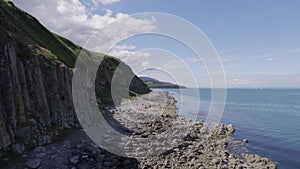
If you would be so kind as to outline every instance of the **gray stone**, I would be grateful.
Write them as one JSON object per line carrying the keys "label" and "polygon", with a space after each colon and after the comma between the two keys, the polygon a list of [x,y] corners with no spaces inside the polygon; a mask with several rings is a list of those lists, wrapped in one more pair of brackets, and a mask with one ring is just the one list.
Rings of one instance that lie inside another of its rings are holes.
{"label": "gray stone", "polygon": [[77,155],[72,157],[68,160],[73,164],[77,164],[79,161],[79,156]]}
{"label": "gray stone", "polygon": [[23,127],[19,129],[18,130],[18,131],[16,135],[18,137],[24,140],[28,138],[27,137],[31,134],[31,127],[29,126],[25,126],[27,127]]}
{"label": "gray stone", "polygon": [[25,146],[21,144],[13,144],[12,147],[12,151],[17,154],[23,154],[25,151]]}
{"label": "gray stone", "polygon": [[72,146],[70,141],[68,140],[67,140],[63,142],[63,146],[66,148],[71,148]]}
{"label": "gray stone", "polygon": [[46,153],[38,153],[37,155],[36,153],[36,158],[42,158],[46,156]]}
{"label": "gray stone", "polygon": [[243,143],[248,143],[249,142],[248,139],[243,139],[243,141],[242,139]]}
{"label": "gray stone", "polygon": [[45,152],[46,150],[46,148],[42,146],[37,146],[39,147],[35,147],[34,151],[37,152]]}
{"label": "gray stone", "polygon": [[25,165],[33,169],[35,169],[39,167],[41,163],[41,160],[39,159],[32,159],[28,160],[25,164],[27,164]]}
{"label": "gray stone", "polygon": [[106,161],[102,164],[104,164],[104,166],[109,167],[111,167],[116,165],[120,162],[116,159],[114,159],[110,161]]}

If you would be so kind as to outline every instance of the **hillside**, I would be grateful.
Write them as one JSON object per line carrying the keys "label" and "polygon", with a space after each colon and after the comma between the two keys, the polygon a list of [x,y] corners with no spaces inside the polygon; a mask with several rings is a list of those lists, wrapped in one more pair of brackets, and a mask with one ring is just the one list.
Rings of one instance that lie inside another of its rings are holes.
{"label": "hillside", "polygon": [[163,82],[153,78],[149,77],[140,77],[140,79],[144,81],[146,85],[150,88],[186,88],[186,87],[170,83],[171,82]]}
{"label": "hillside", "polygon": [[[76,59],[80,52],[83,55],[90,57],[103,57],[102,66],[107,67],[113,71],[121,62],[119,59],[106,55],[99,53],[88,51],[77,45],[65,38],[53,33],[46,28],[35,18],[29,14],[22,10],[16,7],[12,2],[7,0],[3,1],[0,1],[0,34],[0,39],[3,41],[8,41],[12,42],[15,47],[16,52],[17,56],[24,58],[31,58],[35,55],[39,55],[46,58],[49,61],[54,64],[62,64],[69,68],[73,68],[75,64]],[[135,77],[135,81],[139,81],[139,83],[142,83],[141,80]],[[127,71],[133,74],[132,70],[128,67]]]}
{"label": "hillside", "polygon": [[[24,50],[25,46],[32,45],[36,47],[38,51],[45,55],[49,59],[56,59],[56,57],[70,67],[73,67],[76,60],[76,55],[80,52],[81,48],[69,41],[51,32],[46,28],[40,24],[38,20],[27,13],[16,7],[15,7],[13,3],[9,1],[0,1],[0,9],[1,7],[0,15],[1,31],[3,38],[9,38],[13,39],[16,43],[17,47],[17,53],[24,56],[26,52]],[[39,49],[39,47],[42,47],[48,50]]]}
{"label": "hillside", "polygon": [[[60,36],[51,32],[47,28],[40,24],[38,20],[29,14],[16,7],[11,1],[6,1],[0,0],[0,22],[1,26],[0,28],[1,34],[1,38],[12,39],[16,42],[17,54],[21,56],[25,56],[29,52],[24,51],[28,45],[34,46],[37,53],[44,55],[47,59],[52,60],[58,59],[59,60],[69,67],[74,67],[76,59],[80,52],[86,52],[103,57],[104,55],[99,53],[91,52],[84,50],[80,46],[76,45],[72,42],[67,39]],[[111,59],[115,62],[120,62],[120,60],[109,56],[105,56]]]}
{"label": "hillside", "polygon": [[[76,128],[80,127],[74,110],[72,96],[72,80],[73,70],[77,56],[81,50],[88,57],[104,57],[99,67],[96,78],[96,93],[99,107],[108,105],[112,103],[110,91],[110,83],[114,75],[129,75],[134,78],[130,82],[128,91],[131,95],[135,95],[149,92],[149,88],[138,77],[134,75],[130,67],[119,60],[113,57],[85,50],[66,39],[58,35],[51,32],[46,28],[35,18],[15,6],[12,2],[0,0],[0,5],[0,154],[7,151],[15,153],[22,150],[51,143],[59,133],[65,133],[65,129]],[[121,70],[115,73],[116,68],[121,64]],[[0,165],[5,162],[1,157]]]}

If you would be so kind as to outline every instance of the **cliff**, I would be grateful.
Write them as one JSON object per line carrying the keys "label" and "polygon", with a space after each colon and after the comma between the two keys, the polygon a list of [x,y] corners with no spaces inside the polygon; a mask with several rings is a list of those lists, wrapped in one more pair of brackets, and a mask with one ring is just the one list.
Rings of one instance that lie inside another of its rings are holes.
{"label": "cliff", "polygon": [[[51,143],[53,139],[64,129],[80,127],[75,114],[72,99],[72,79],[73,67],[75,64],[76,58],[82,48],[76,45],[64,38],[52,33],[43,26],[33,17],[16,7],[10,2],[1,0],[0,3],[0,153],[6,150],[11,150],[17,154],[28,148]],[[132,70],[126,65],[116,58],[92,52],[100,57],[105,57],[97,72],[96,89],[97,96],[102,104],[111,104],[110,85],[113,74],[119,64],[124,64],[124,73],[133,74]],[[133,75],[134,77],[130,84],[130,89],[132,93],[144,93],[149,92],[149,89],[137,76]]]}

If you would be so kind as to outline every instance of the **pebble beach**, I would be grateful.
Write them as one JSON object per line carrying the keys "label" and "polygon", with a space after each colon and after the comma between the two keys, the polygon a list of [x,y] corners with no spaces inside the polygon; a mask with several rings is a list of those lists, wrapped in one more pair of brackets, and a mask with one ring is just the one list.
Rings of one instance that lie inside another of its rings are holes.
{"label": "pebble beach", "polygon": [[[190,168],[194,169],[217,168],[223,169],[232,168],[237,168],[241,169],[245,168],[276,169],[276,164],[268,159],[255,154],[240,154],[232,149],[247,145],[248,140],[246,139],[239,141],[231,138],[235,131],[232,125],[228,125],[220,124],[213,129],[207,128],[204,121],[192,121],[178,116],[176,112],[175,99],[169,96],[167,92],[156,91],[123,102],[119,107],[106,107],[103,109],[106,119],[111,126],[119,132],[133,138],[148,139],[160,135],[168,141],[158,141],[151,143],[152,147],[132,152],[131,156],[124,157],[110,153],[93,142],[85,133],[82,129],[73,132],[63,140],[44,146],[38,147],[22,156],[18,163],[13,164],[8,168],[64,168],[68,169],[105,168],[109,169],[126,168],[180,168],[185,169]],[[124,145],[126,150],[137,143],[128,142]],[[152,152],[153,147],[160,150],[155,153]],[[139,151],[144,153],[139,155]]]}

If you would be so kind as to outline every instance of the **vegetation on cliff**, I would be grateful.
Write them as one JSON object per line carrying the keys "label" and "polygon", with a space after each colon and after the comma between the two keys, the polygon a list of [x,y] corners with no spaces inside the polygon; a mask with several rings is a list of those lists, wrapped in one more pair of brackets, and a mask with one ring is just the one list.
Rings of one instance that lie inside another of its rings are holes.
{"label": "vegetation on cliff", "polygon": [[163,82],[153,78],[149,77],[140,77],[141,81],[142,79],[146,85],[150,88],[187,88],[184,86],[182,86],[168,82]]}
{"label": "vegetation on cliff", "polygon": [[72,82],[73,70],[78,53],[82,52],[87,56],[99,57],[103,58],[98,70],[95,84],[96,86],[96,93],[100,104],[111,104],[110,84],[117,68],[121,63],[123,69],[119,70],[117,74],[130,74],[133,78],[130,83],[129,88],[129,94],[135,93],[137,94],[149,92],[149,88],[138,77],[134,75],[130,67],[113,57],[98,53],[88,51],[60,36],[51,32],[46,28],[35,18],[15,6],[12,2],[0,0],[0,5],[0,157],[3,151],[10,150],[15,153],[22,153],[26,148],[39,146],[51,143],[55,136],[62,132],[67,128],[78,128],[79,124],[74,110],[72,96]]}

